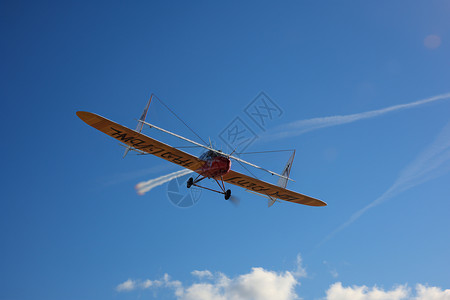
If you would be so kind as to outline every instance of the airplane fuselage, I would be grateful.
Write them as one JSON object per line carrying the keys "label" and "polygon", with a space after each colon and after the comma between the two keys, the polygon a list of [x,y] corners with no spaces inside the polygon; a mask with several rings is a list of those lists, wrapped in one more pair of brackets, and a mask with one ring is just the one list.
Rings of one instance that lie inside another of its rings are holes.
{"label": "airplane fuselage", "polygon": [[228,157],[224,156],[212,151],[207,151],[199,157],[205,161],[205,162],[198,172],[200,175],[210,178],[219,178],[229,172],[231,167],[231,161]]}

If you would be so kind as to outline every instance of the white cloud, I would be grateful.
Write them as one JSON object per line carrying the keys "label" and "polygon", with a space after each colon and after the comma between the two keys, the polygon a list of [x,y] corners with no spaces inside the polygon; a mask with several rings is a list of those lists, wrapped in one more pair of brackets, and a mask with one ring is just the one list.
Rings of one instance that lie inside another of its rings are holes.
{"label": "white cloud", "polygon": [[148,279],[144,281],[139,285],[142,289],[146,289],[152,287],[159,287],[163,285],[163,282],[159,280],[150,280]]}
{"label": "white cloud", "polygon": [[171,280],[170,276],[165,274],[163,278],[159,280],[153,280],[137,281],[129,279],[123,283],[119,284],[115,289],[120,292],[131,291],[135,289],[146,289],[162,287],[172,289],[177,299],[182,300],[237,300],[241,299],[268,300],[276,299],[281,300],[288,300],[299,299],[294,289],[298,283],[293,274],[289,271],[281,272],[270,271],[262,268],[253,268],[249,273],[230,278],[220,272],[214,275],[208,270],[202,271],[193,271],[192,274],[201,278],[207,276],[211,276],[212,282],[205,282],[195,283],[186,287],[179,281]]}
{"label": "white cloud", "polygon": [[336,269],[336,268],[333,267],[329,262],[325,261],[323,261],[323,263],[326,267],[327,266],[328,271],[333,278],[337,278],[339,275],[339,274]]}
{"label": "white cloud", "polygon": [[[297,278],[307,276],[306,271],[302,266],[302,261],[300,253],[297,257],[297,267],[295,271],[273,271],[258,267],[252,268],[250,272],[233,277],[229,277],[220,272],[213,273],[208,270],[195,270],[190,273],[200,281],[186,285],[180,281],[172,279],[168,274],[157,280],[137,280],[129,279],[115,287],[118,292],[130,292],[134,290],[149,290],[166,289],[178,300],[239,300],[243,299],[250,300],[288,300],[301,299],[299,294],[295,290],[300,284]],[[343,286],[341,282],[337,282],[330,285],[324,293],[324,300],[450,300],[450,289],[444,290],[440,288],[419,284],[413,289],[406,285],[399,285],[387,290],[377,286],[369,287],[364,285]],[[325,265],[330,264],[324,260]]]}
{"label": "white cloud", "polygon": [[268,271],[262,268],[253,268],[251,272],[247,274],[241,275],[230,282],[230,284],[225,288],[226,293],[224,295],[229,297],[227,299],[246,299],[273,300],[271,299],[286,300],[298,298],[295,292],[294,288],[298,283],[292,273],[288,271],[281,273],[277,273],[273,271]]}
{"label": "white cloud", "polygon": [[[291,271],[277,272],[253,267],[249,273],[230,278],[219,272],[214,275],[208,270],[193,272],[194,276],[211,274],[212,281],[196,283],[184,287],[182,281],[172,280],[167,273],[160,280],[148,280],[142,281],[129,279],[116,287],[117,292],[129,292],[138,289],[142,290],[160,288],[165,288],[172,291],[177,300],[238,300],[242,299],[261,300],[288,300],[301,299],[295,290],[299,283]],[[336,282],[326,290],[324,300],[450,300],[450,289],[444,289],[417,284],[414,291],[406,285],[399,285],[387,290],[376,286],[370,287],[364,285],[360,286],[343,286],[341,282]]]}
{"label": "white cloud", "polygon": [[442,290],[441,288],[435,287],[430,287],[419,284],[416,287],[417,294],[415,298],[413,299],[418,300],[450,300],[450,289]]}
{"label": "white cloud", "polygon": [[119,292],[127,292],[132,291],[138,289],[142,289],[142,290],[146,289],[164,287],[174,289],[175,293],[176,294],[180,292],[182,287],[182,282],[175,280],[171,280],[171,278],[168,274],[164,274],[164,276],[159,280],[153,280],[147,279],[143,281],[141,280],[135,280],[129,279],[122,283],[117,286],[116,289]]}
{"label": "white cloud", "polygon": [[329,289],[326,292],[326,299],[329,300],[395,300],[406,299],[409,293],[409,289],[405,286],[399,286],[390,291],[385,291],[375,286],[375,287],[370,288],[366,286],[361,286],[343,287],[340,281],[331,285]]}
{"label": "white cloud", "polygon": [[130,291],[135,289],[136,287],[136,282],[134,280],[128,279],[128,280],[120,284],[116,287],[116,290],[120,292],[123,291]]}
{"label": "white cloud", "polygon": [[415,295],[407,285],[401,285],[389,290],[384,290],[376,286],[371,288],[366,286],[358,286],[344,287],[340,281],[331,285],[329,289],[326,292],[326,300],[403,300],[450,300],[450,289],[443,290],[437,287],[430,287],[418,284],[415,289]]}
{"label": "white cloud", "polygon": [[329,271],[332,277],[336,278],[340,275],[339,274],[336,269],[332,269]]}
{"label": "white cloud", "polygon": [[199,279],[204,278],[213,278],[213,274],[210,271],[206,270],[201,271],[197,270],[195,270],[190,273],[195,276],[201,278]]}
{"label": "white cloud", "polygon": [[296,258],[296,270],[293,272],[292,272],[294,276],[298,277],[296,278],[307,277],[307,273],[305,268],[302,265],[302,258],[300,253],[299,253]]}

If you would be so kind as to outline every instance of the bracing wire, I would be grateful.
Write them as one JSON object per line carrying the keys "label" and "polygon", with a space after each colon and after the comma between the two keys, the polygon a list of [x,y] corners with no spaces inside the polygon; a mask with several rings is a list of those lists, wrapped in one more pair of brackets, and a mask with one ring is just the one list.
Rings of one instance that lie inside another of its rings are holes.
{"label": "bracing wire", "polygon": [[259,180],[259,178],[250,171],[244,164],[239,161],[237,161],[241,166],[255,178]]}
{"label": "bracing wire", "polygon": [[180,121],[193,133],[206,145],[208,144],[191,128],[172,110],[157,96],[154,94],[152,95],[167,109]]}
{"label": "bracing wire", "polygon": [[174,146],[172,147],[178,149],[181,148],[201,148],[201,146],[193,145],[195,146]]}
{"label": "bracing wire", "polygon": [[251,152],[247,152],[235,153],[239,155],[246,154],[258,154],[263,153],[280,152],[291,152],[295,150],[293,149],[287,149],[285,150],[273,150],[263,151]]}
{"label": "bracing wire", "polygon": [[[252,172],[246,167],[245,166],[245,165],[238,161],[237,162],[255,178],[259,180],[259,178]],[[272,199],[267,193],[263,192],[265,195],[271,199]]]}
{"label": "bracing wire", "polygon": [[[202,147],[217,152],[221,152],[216,150],[215,150],[208,147],[206,142],[190,127],[171,109],[157,96],[154,94],[152,94],[161,104],[181,122],[195,135],[204,143],[204,146],[198,143],[182,137],[178,135],[148,123],[144,121],[139,121],[152,127],[170,134],[182,139],[186,140],[192,143]],[[244,167],[251,175],[258,179],[256,175],[255,175],[242,164],[243,163],[250,165],[259,169],[281,177],[285,177],[283,176],[271,171],[242,160],[236,157],[232,157],[229,154],[228,157],[238,161],[240,165]],[[295,150],[273,150],[271,151],[264,151],[256,152],[240,153],[243,154],[257,153],[272,152],[293,151]],[[177,148],[182,148],[181,146]],[[292,179],[287,178],[288,180]]]}

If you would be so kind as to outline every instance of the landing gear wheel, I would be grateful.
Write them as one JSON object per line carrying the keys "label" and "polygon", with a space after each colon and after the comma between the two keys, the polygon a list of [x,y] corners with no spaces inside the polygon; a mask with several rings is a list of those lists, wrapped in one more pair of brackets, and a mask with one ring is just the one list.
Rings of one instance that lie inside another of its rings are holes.
{"label": "landing gear wheel", "polygon": [[225,200],[228,200],[231,196],[231,190],[229,189],[225,192],[224,196],[225,194]]}
{"label": "landing gear wheel", "polygon": [[188,179],[190,180],[187,181],[187,188],[190,188],[193,184],[193,178],[192,177]]}

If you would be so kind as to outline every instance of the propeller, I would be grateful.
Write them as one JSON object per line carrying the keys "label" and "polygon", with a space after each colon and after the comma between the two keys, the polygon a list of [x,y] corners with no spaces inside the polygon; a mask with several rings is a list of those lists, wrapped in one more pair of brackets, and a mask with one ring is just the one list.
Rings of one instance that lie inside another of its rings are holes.
{"label": "propeller", "polygon": [[229,200],[233,205],[237,207],[238,205],[239,207],[240,202],[240,198],[236,197],[238,196],[231,195],[231,196]]}

